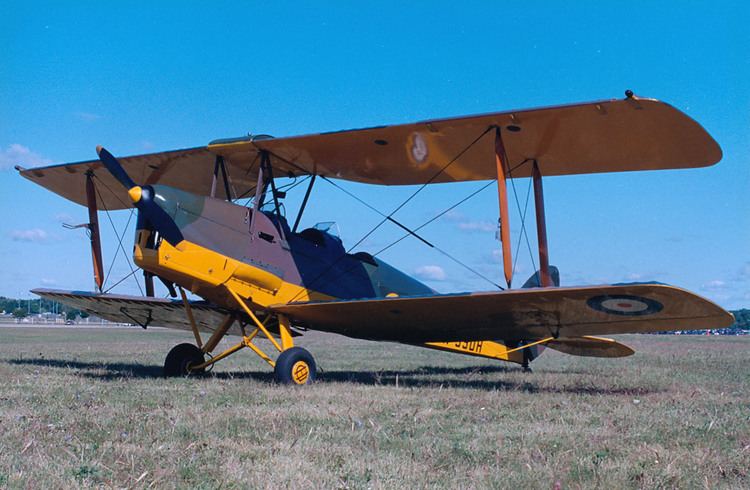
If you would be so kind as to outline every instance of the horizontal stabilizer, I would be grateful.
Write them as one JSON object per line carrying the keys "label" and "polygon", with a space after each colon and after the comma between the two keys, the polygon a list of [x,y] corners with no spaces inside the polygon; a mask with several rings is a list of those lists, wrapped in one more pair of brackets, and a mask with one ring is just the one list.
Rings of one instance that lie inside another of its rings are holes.
{"label": "horizontal stabilizer", "polygon": [[[523,284],[522,288],[534,288],[541,287],[541,271],[537,271]],[[553,285],[559,288],[560,284],[560,277],[558,268],[555,266],[549,266],[549,273],[552,280]]]}
{"label": "horizontal stabilizer", "polygon": [[629,347],[614,340],[602,337],[584,336],[583,337],[565,338],[559,338],[544,344],[548,347],[563,353],[575,356],[608,358],[625,357],[632,355],[635,351]]}

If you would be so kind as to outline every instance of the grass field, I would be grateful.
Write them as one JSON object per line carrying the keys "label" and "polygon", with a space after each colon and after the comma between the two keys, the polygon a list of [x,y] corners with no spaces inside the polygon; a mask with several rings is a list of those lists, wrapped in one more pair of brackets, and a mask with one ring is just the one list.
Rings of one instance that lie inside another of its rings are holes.
{"label": "grass field", "polygon": [[115,487],[120,488],[431,488],[750,487],[750,339],[733,337],[627,336],[620,338],[638,351],[633,357],[617,360],[575,358],[549,351],[533,364],[534,374],[474,358],[390,344],[369,343],[319,334],[308,335],[298,343],[313,352],[321,369],[318,384],[304,388],[274,386],[269,369],[250,353],[240,353],[217,366],[213,374],[205,378],[160,379],[163,356],[176,343],[190,340],[191,334],[164,330],[55,328],[0,328],[0,487],[19,488]]}

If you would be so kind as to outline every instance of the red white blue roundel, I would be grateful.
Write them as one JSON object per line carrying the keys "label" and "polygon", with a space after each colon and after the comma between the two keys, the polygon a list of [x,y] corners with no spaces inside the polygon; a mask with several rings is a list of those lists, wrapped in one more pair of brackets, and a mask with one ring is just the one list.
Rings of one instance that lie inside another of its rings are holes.
{"label": "red white blue roundel", "polygon": [[587,302],[587,305],[594,310],[616,315],[629,316],[639,316],[657,313],[663,309],[663,305],[657,301],[647,298],[629,295],[602,295],[590,298]]}

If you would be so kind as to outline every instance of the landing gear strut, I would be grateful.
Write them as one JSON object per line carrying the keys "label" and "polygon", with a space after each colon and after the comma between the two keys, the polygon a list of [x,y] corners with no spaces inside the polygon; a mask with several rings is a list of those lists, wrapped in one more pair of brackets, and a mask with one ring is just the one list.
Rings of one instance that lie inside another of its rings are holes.
{"label": "landing gear strut", "polygon": [[530,367],[530,363],[534,358],[533,353],[530,347],[522,349],[523,358],[522,362],[522,366],[523,372],[527,373],[531,373],[533,371]]}
{"label": "landing gear strut", "polygon": [[[243,337],[239,343],[212,357],[206,362],[205,355],[211,353],[226,334],[237,318],[234,314],[229,314],[204,345],[189,302],[184,292],[181,290],[189,323],[197,344],[180,344],[173,348],[166,357],[164,368],[164,376],[181,376],[204,373],[206,368],[244,348],[248,348],[274,368],[274,376],[277,383],[303,385],[312,383],[316,377],[316,364],[311,353],[301,347],[294,347],[289,319],[282,315],[268,315],[262,323],[256,315],[236,292],[228,288],[229,293],[235,298],[238,304],[245,312],[255,327],[251,333],[247,334],[245,322],[240,322],[239,327]],[[253,341],[259,334],[263,335],[280,354],[275,361],[258,346]],[[266,326],[269,321],[278,321],[279,343]]]}

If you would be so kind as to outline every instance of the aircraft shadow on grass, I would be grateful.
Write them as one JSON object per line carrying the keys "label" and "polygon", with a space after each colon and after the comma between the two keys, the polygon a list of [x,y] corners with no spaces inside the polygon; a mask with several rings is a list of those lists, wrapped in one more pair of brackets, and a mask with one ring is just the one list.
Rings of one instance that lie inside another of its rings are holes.
{"label": "aircraft shadow on grass", "polygon": [[[337,371],[320,371],[316,383],[349,383],[365,385],[398,386],[407,388],[422,387],[432,388],[441,387],[463,388],[490,391],[500,389],[522,391],[533,393],[570,393],[575,394],[641,396],[661,391],[653,388],[637,387],[622,387],[618,388],[589,386],[541,386],[533,380],[534,374],[528,373],[529,379],[522,381],[478,379],[475,377],[493,373],[511,373],[518,369],[501,366],[459,367],[424,366],[419,368],[406,370],[366,371],[341,370]],[[161,365],[116,362],[86,362],[75,360],[40,358],[36,359],[12,359],[4,362],[11,364],[77,370],[80,376],[88,378],[109,381],[133,378],[138,379],[148,379],[163,378]],[[264,371],[210,373],[208,377],[223,379],[250,379],[270,383],[274,381],[274,374]],[[440,375],[465,377],[449,379],[428,379]],[[542,371],[546,374],[564,373],[557,371]],[[563,374],[583,374],[567,371]]]}

